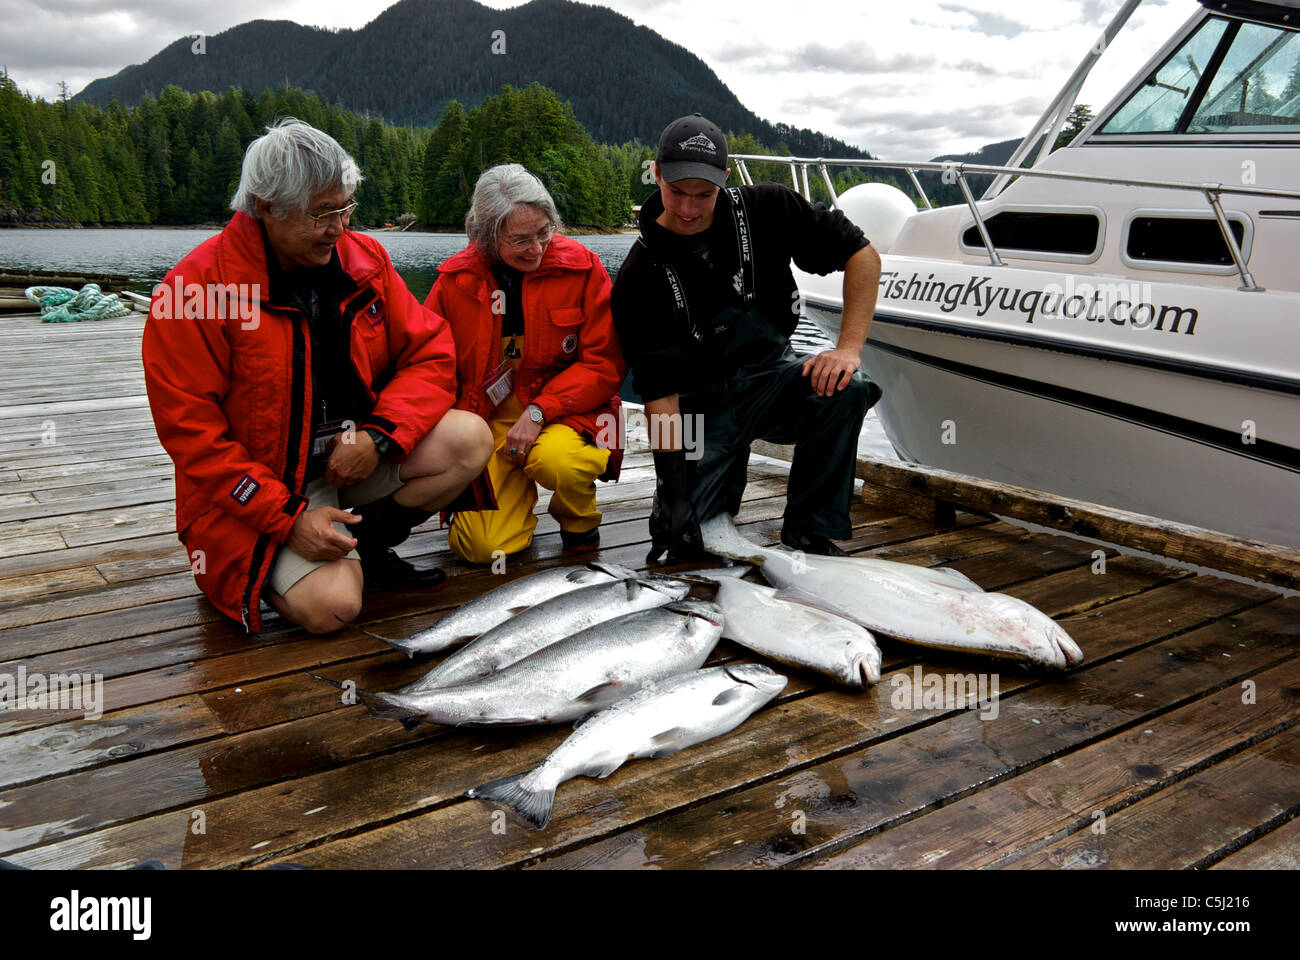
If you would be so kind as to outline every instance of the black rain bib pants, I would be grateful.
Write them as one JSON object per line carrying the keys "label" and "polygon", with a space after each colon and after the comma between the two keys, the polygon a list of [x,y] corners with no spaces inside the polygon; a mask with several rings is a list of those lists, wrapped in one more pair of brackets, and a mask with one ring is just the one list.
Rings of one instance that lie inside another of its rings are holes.
{"label": "black rain bib pants", "polygon": [[688,451],[688,467],[696,516],[701,523],[724,511],[733,516],[738,512],[746,483],[750,444],[757,439],[796,446],[789,477],[784,522],[790,529],[840,540],[852,536],[849,518],[858,440],[867,409],[879,399],[881,390],[857,371],[847,386],[827,398],[813,391],[810,377],[802,375],[803,360],[795,356],[787,339],[753,307],[737,306],[712,318],[707,326],[717,333],[711,339],[718,370],[731,373],[708,387],[679,397],[682,414],[698,416],[695,451]]}

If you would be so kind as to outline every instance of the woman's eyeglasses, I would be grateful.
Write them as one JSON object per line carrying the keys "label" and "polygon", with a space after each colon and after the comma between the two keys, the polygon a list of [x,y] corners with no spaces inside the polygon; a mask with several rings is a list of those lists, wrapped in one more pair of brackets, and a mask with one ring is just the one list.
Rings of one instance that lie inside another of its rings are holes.
{"label": "woman's eyeglasses", "polygon": [[503,239],[507,245],[516,250],[525,250],[530,248],[535,244],[545,247],[553,237],[556,231],[554,225],[548,225],[544,230],[534,236],[518,237],[507,237]]}

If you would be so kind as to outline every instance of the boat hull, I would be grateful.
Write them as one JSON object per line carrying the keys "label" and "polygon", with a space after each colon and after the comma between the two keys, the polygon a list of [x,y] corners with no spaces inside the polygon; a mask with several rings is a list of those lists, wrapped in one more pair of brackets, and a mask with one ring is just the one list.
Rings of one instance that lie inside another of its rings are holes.
{"label": "boat hull", "polygon": [[[959,317],[936,317],[929,311],[900,309],[886,303],[877,311],[862,357],[864,370],[884,391],[876,410],[892,445],[902,459],[1212,529],[1261,542],[1300,546],[1300,384],[1293,390],[1283,378],[1258,377],[1242,368],[1216,370],[1173,354],[1122,351],[1040,332],[1025,333],[1008,324],[977,324]],[[805,292],[809,318],[833,337],[839,332],[839,298]]]}

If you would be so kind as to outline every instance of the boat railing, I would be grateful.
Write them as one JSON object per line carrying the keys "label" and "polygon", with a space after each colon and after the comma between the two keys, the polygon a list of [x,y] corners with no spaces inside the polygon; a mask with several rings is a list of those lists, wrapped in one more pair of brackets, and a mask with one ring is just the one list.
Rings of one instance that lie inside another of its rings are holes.
{"label": "boat railing", "polygon": [[754,183],[747,166],[749,162],[780,163],[788,165],[794,190],[811,201],[809,169],[815,167],[835,207],[839,199],[828,170],[830,166],[880,170],[900,170],[906,172],[926,209],[934,209],[918,177],[917,172],[939,173],[948,182],[956,182],[971,213],[992,266],[1004,265],[968,182],[967,175],[978,174],[1011,177],[1034,177],[1053,180],[1188,191],[1201,194],[1210,207],[1242,282],[1241,290],[1260,291],[1246,265],[1244,256],[1223,209],[1221,197],[1225,194],[1300,200],[1300,192],[1253,186],[1147,179],[946,161],[901,161],[849,158],[818,158],[731,154],[742,184]]}

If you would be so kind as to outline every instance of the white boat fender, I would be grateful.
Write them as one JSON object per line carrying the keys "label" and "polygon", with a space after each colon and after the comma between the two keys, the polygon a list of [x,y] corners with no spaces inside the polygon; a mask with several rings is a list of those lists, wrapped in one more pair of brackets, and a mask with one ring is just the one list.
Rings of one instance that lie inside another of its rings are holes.
{"label": "white boat fender", "polygon": [[894,186],[882,183],[864,183],[852,187],[840,196],[837,204],[847,217],[860,227],[880,255],[888,253],[907,219],[916,213],[916,206],[906,194]]}

